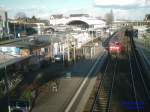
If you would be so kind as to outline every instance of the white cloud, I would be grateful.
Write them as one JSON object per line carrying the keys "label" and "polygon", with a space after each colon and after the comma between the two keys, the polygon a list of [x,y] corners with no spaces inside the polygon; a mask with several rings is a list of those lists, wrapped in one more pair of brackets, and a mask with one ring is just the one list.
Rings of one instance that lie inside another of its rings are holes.
{"label": "white cloud", "polygon": [[94,4],[95,2],[94,6],[97,7],[99,8],[97,9],[102,9],[100,10],[106,9],[110,11],[112,9],[113,9],[114,15],[116,20],[117,19],[124,19],[137,20],[141,20],[146,16],[144,15],[150,12],[150,0],[94,0]]}
{"label": "white cloud", "polygon": [[130,16],[130,14],[128,10],[114,9],[113,12],[115,19],[128,19]]}
{"label": "white cloud", "polygon": [[95,0],[95,4],[98,5],[127,5],[135,3],[135,0],[127,0],[129,1],[121,0]]}
{"label": "white cloud", "polygon": [[120,6],[120,7],[123,6],[121,7],[128,6],[145,6],[150,4],[149,0],[94,0],[95,5],[100,6],[117,6],[115,7]]}
{"label": "white cloud", "polygon": [[133,10],[135,9],[131,10],[127,10],[119,9],[114,9],[113,11],[115,19],[124,19],[129,20],[127,19],[132,20],[143,20],[145,16],[146,12],[143,10],[135,10],[137,9]]}

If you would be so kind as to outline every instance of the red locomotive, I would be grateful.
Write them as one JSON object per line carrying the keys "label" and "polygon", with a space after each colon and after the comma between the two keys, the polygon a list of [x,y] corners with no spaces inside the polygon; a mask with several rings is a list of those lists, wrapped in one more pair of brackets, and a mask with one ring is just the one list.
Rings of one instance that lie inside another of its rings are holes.
{"label": "red locomotive", "polygon": [[124,55],[126,49],[125,46],[126,48],[125,43],[125,38],[123,32],[119,32],[115,34],[110,40],[107,47],[108,53],[110,56],[114,56],[115,54],[115,56],[118,55],[116,56],[120,55]]}
{"label": "red locomotive", "polygon": [[117,42],[110,42],[108,46],[108,52],[111,54],[120,54],[124,53],[125,49],[123,45],[122,44],[122,43],[115,41]]}
{"label": "red locomotive", "polygon": [[117,56],[126,57],[129,52],[130,54],[131,50],[131,46],[130,42],[131,38],[133,38],[135,33],[133,28],[131,27],[125,27],[127,28],[123,28],[119,30],[120,31],[114,33],[114,35],[112,35],[112,36],[109,40],[106,46],[106,48],[108,52],[109,56]]}

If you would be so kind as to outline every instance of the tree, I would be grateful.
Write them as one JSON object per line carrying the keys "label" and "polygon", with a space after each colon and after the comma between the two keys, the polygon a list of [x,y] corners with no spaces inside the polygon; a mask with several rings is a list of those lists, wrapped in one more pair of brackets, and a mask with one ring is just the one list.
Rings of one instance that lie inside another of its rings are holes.
{"label": "tree", "polygon": [[112,24],[114,20],[114,17],[112,9],[109,14],[108,12],[105,16],[107,26],[108,25],[112,25]]}
{"label": "tree", "polygon": [[27,17],[25,13],[23,12],[18,12],[15,17],[17,19],[26,19]]}
{"label": "tree", "polygon": [[144,20],[145,21],[149,21],[150,19],[150,14],[146,14]]}
{"label": "tree", "polygon": [[32,22],[36,22],[37,20],[38,19],[34,16],[32,16],[31,19]]}
{"label": "tree", "polygon": [[38,19],[34,16],[33,15],[31,19],[35,20]]}

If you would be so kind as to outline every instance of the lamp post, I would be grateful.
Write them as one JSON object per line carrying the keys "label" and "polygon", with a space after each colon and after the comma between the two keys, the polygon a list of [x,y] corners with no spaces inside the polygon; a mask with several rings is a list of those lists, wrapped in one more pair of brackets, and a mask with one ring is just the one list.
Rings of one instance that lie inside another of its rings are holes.
{"label": "lamp post", "polygon": [[74,56],[74,64],[76,61],[76,49],[75,42],[74,40],[74,45],[73,49],[74,53],[73,52]]}
{"label": "lamp post", "polygon": [[16,39],[16,30],[15,21],[14,23],[14,35]]}
{"label": "lamp post", "polygon": [[70,49],[69,46],[70,48],[69,43],[69,38],[68,40],[69,37],[67,35],[67,49],[68,47],[67,51],[68,57],[68,62],[70,62]]}
{"label": "lamp post", "polygon": [[64,66],[65,56],[65,52],[64,47],[65,49],[65,44],[64,43],[62,44],[63,50],[63,64]]}
{"label": "lamp post", "polygon": [[[50,49],[51,49],[51,54],[50,54],[51,55],[51,59],[53,58],[53,38],[52,38],[53,36],[52,33],[50,34],[50,44],[51,46],[50,46]],[[51,61],[52,61],[52,60]]]}
{"label": "lamp post", "polygon": [[94,54],[93,50],[94,52],[93,46],[94,34],[94,29],[92,29],[92,36],[91,34],[92,39],[92,43],[90,44],[92,44],[91,49],[91,59],[93,62],[93,52]]}
{"label": "lamp post", "polygon": [[25,22],[23,20],[23,26],[24,24],[23,28],[24,26],[24,33],[26,33],[25,26]]}
{"label": "lamp post", "polygon": [[75,64],[76,58],[76,43],[74,38],[72,42],[73,52],[73,58]]}

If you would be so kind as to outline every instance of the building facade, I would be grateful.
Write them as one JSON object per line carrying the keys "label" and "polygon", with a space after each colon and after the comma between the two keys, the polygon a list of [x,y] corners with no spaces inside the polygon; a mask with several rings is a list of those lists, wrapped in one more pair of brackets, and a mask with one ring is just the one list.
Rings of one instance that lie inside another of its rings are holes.
{"label": "building facade", "polygon": [[2,37],[5,36],[9,33],[8,20],[7,12],[3,10],[0,9],[0,38],[4,38]]}
{"label": "building facade", "polygon": [[68,25],[72,26],[81,27],[86,29],[91,28],[101,28],[106,27],[106,22],[103,20],[98,19],[94,17],[91,17],[87,14],[70,14],[70,16],[68,17],[64,17],[62,16],[58,18],[58,16],[51,15],[50,20],[50,24],[53,25]]}
{"label": "building facade", "polygon": [[150,21],[150,14],[146,14],[144,20],[145,21]]}

